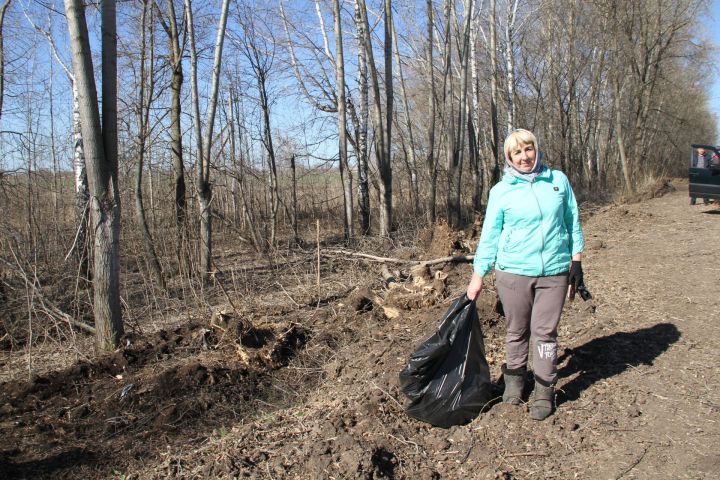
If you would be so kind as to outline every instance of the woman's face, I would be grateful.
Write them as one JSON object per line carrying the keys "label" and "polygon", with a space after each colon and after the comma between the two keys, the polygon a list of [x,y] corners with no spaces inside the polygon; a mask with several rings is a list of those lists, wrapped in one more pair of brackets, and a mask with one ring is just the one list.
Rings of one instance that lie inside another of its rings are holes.
{"label": "woman's face", "polygon": [[531,172],[535,164],[536,155],[536,151],[533,144],[518,144],[517,146],[510,150],[510,161],[515,168],[521,172],[526,173]]}

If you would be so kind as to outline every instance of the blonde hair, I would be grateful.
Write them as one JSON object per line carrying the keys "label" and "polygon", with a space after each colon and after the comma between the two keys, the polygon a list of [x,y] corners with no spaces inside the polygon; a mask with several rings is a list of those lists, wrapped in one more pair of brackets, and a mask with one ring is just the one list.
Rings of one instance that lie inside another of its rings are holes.
{"label": "blonde hair", "polygon": [[525,145],[532,144],[536,152],[538,151],[537,139],[533,133],[524,129],[516,129],[507,136],[504,143],[504,150],[505,158],[508,162],[510,158],[510,151],[520,145]]}

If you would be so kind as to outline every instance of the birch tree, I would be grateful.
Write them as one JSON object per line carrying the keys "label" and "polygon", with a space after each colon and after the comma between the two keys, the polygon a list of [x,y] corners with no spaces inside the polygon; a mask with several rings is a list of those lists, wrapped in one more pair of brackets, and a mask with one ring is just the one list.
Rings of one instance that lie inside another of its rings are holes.
{"label": "birch tree", "polygon": [[367,54],[365,49],[366,39],[369,33],[366,29],[361,8],[360,0],[355,0],[354,7],[354,20],[356,27],[357,54],[358,68],[357,76],[358,92],[358,106],[352,120],[355,125],[356,139],[354,143],[357,162],[358,182],[358,200],[359,220],[361,234],[370,235],[370,198],[368,156],[368,129],[369,107],[369,87]]}
{"label": "birch tree", "polygon": [[507,80],[506,84],[507,92],[507,129],[508,133],[515,129],[515,104],[514,100],[515,94],[515,80],[514,45],[515,25],[519,0],[506,0],[505,48],[505,53],[507,74]]}

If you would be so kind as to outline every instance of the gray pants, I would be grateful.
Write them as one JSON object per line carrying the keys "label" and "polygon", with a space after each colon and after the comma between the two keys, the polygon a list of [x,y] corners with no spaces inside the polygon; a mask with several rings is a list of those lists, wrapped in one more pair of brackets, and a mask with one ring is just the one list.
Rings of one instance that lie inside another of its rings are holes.
{"label": "gray pants", "polygon": [[527,366],[530,341],[532,337],[533,351],[533,374],[547,384],[554,384],[557,378],[557,328],[567,292],[568,282],[567,273],[544,277],[530,277],[513,274],[496,270],[496,288],[504,309],[507,322],[506,345],[506,367],[511,370]]}

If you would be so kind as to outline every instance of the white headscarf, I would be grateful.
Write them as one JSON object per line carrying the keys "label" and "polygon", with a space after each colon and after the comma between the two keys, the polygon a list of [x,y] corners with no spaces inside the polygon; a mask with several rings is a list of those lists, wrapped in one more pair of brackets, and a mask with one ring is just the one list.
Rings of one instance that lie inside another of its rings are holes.
{"label": "white headscarf", "polygon": [[506,143],[510,137],[517,132],[527,133],[534,139],[533,144],[536,154],[535,162],[530,172],[523,172],[517,169],[511,162],[508,154],[505,155],[505,161],[504,174],[510,175],[519,178],[521,178],[529,182],[533,182],[538,175],[542,172],[544,165],[542,161],[543,153],[539,148],[537,141],[532,133],[523,129],[517,129],[506,136]]}

